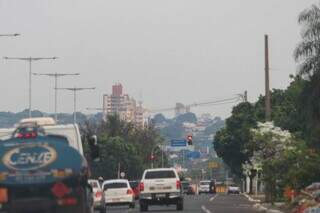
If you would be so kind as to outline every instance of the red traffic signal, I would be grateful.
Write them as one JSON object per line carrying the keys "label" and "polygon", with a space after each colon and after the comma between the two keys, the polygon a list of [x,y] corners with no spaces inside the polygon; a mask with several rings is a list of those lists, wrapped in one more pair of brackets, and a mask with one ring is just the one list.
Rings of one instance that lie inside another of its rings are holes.
{"label": "red traffic signal", "polygon": [[192,135],[188,135],[187,138],[188,145],[193,145],[193,136]]}
{"label": "red traffic signal", "polygon": [[155,156],[154,155],[150,155],[150,160],[153,160],[151,161],[155,160]]}

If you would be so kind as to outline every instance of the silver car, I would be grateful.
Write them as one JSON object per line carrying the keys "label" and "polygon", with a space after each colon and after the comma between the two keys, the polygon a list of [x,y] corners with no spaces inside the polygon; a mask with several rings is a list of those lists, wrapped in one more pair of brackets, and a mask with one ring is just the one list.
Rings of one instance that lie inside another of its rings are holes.
{"label": "silver car", "polygon": [[98,180],[91,179],[87,181],[91,186],[93,190],[93,197],[94,205],[94,209],[99,211],[101,213],[105,213],[106,209],[105,208],[105,202],[103,194],[103,192],[100,185]]}

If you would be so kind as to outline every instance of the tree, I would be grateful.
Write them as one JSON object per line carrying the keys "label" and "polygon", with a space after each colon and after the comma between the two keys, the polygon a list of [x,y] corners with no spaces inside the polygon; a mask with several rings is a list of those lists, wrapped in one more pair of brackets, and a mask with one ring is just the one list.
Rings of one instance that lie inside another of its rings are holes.
{"label": "tree", "polygon": [[197,118],[195,114],[190,112],[183,114],[176,117],[176,123],[180,123],[181,124],[185,122],[191,123],[195,123],[197,122]]}
{"label": "tree", "polygon": [[[106,178],[116,178],[119,164],[121,171],[124,171],[129,179],[139,179],[144,169],[148,168],[151,164],[150,159],[151,151],[156,147],[164,142],[158,131],[154,129],[153,125],[149,125],[143,128],[139,128],[131,123],[126,122],[120,119],[116,114],[112,116],[108,116],[107,121],[103,121],[100,123],[91,123],[88,121],[83,125],[81,127],[81,131],[84,141],[84,149],[86,156],[90,156],[90,151],[88,148],[87,140],[92,134],[96,134],[98,137],[98,143],[100,150],[100,162],[93,162],[88,159],[91,164],[92,172],[93,176],[96,177],[102,176]],[[155,154],[156,158],[154,162],[155,167],[161,166],[161,152],[156,151]],[[165,167],[167,164],[167,160],[165,155],[164,159]]]}
{"label": "tree", "polygon": [[249,143],[250,139],[250,129],[256,126],[255,110],[253,105],[247,102],[246,103],[242,103],[233,108],[231,117],[226,120],[226,127],[216,133],[213,144],[217,153],[231,169],[233,173],[240,177],[242,176],[242,164],[249,160],[249,158],[252,154],[252,151],[248,150],[247,144]]}
{"label": "tree", "polygon": [[254,146],[254,153],[249,162],[256,168],[260,168],[262,172],[262,176],[266,186],[266,191],[267,199],[272,202],[276,199],[282,197],[284,192],[285,188],[289,187],[297,191],[302,189],[311,183],[317,181],[320,174],[318,167],[320,160],[320,155],[316,152],[308,147],[304,141],[296,137],[288,131],[287,131],[275,126],[272,122],[266,123],[258,123],[258,128],[251,129],[252,139],[250,143],[253,148]]}
{"label": "tree", "polygon": [[303,11],[300,15],[298,20],[299,24],[303,27],[301,35],[303,40],[297,47],[294,54],[296,61],[300,63],[299,74],[311,78],[315,75],[318,75],[320,71],[320,61],[318,60],[320,55],[320,9],[318,5],[312,5],[311,7]]}
{"label": "tree", "polygon": [[301,99],[300,103],[302,107],[303,112],[305,115],[305,120],[307,133],[311,142],[310,144],[315,147],[319,149],[320,147],[320,87],[320,59],[319,61],[320,53],[320,10],[319,6],[314,4],[309,8],[303,11],[300,15],[298,21],[301,26],[302,24],[302,41],[298,45],[296,49],[294,54],[296,61],[300,64],[299,69],[299,74],[308,81],[303,90],[301,94]]}
{"label": "tree", "polygon": [[163,114],[159,113],[160,114],[156,114],[152,120],[154,124],[160,124],[166,122],[167,120]]}

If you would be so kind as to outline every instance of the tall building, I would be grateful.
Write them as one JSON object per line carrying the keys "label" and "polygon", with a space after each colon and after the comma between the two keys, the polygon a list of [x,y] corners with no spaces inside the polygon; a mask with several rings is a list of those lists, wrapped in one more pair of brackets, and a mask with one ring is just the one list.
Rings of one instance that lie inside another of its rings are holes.
{"label": "tall building", "polygon": [[108,115],[112,115],[116,114],[119,115],[120,119],[129,122],[133,123],[138,126],[143,127],[145,119],[144,118],[144,110],[141,103],[138,106],[134,98],[132,98],[127,94],[123,94],[123,86],[120,84],[116,84],[112,86],[112,94],[110,95],[104,95],[103,98],[103,109],[104,117],[107,117]]}

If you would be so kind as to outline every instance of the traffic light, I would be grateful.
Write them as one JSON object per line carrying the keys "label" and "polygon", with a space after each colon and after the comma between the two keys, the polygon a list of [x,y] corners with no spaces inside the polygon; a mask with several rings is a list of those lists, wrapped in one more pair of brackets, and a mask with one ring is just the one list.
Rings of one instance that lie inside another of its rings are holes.
{"label": "traffic light", "polygon": [[91,152],[91,159],[95,161],[99,161],[100,156],[100,152],[98,144],[97,137],[98,136],[94,135],[88,138],[89,147]]}
{"label": "traffic light", "polygon": [[150,156],[150,160],[153,161],[155,160],[155,155],[151,154]]}
{"label": "traffic light", "polygon": [[187,141],[189,146],[193,145],[193,136],[192,135],[188,135],[187,137]]}

